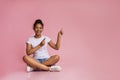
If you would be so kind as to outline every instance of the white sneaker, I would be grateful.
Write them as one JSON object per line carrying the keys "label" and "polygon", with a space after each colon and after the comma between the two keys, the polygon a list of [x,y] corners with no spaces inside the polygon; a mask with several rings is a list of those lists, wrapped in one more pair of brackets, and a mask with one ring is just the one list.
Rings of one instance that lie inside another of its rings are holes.
{"label": "white sneaker", "polygon": [[51,66],[50,69],[51,72],[59,72],[63,69],[59,66]]}
{"label": "white sneaker", "polygon": [[28,66],[27,67],[27,72],[30,72],[34,70],[32,67]]}

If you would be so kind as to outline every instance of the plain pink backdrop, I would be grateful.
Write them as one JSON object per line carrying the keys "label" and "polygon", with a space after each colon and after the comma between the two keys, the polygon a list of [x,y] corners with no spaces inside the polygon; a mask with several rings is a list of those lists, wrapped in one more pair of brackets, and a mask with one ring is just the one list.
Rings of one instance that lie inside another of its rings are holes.
{"label": "plain pink backdrop", "polygon": [[25,71],[26,65],[22,60],[22,56],[25,55],[25,43],[28,37],[32,36],[34,33],[32,29],[33,22],[37,19],[42,19],[45,25],[44,31],[43,34],[48,36],[54,41],[56,41],[57,33],[62,27],[64,31],[64,35],[62,37],[61,43],[61,47],[59,51],[56,51],[48,47],[50,55],[52,55],[57,54],[61,56],[61,60],[58,64],[62,66],[64,71],[64,67],[72,67],[77,69],[81,72],[83,77],[89,77],[89,80],[102,80],[120,80],[120,25],[120,1],[118,0],[18,0],[0,0],[0,37],[1,35],[0,42],[0,77],[4,77],[4,76],[13,72],[20,71]]}

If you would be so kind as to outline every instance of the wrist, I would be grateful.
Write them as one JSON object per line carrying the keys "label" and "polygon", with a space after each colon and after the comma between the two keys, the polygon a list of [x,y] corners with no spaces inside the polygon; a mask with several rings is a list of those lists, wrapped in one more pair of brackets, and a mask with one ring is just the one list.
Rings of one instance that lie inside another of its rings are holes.
{"label": "wrist", "polygon": [[39,44],[38,47],[41,47],[41,44]]}

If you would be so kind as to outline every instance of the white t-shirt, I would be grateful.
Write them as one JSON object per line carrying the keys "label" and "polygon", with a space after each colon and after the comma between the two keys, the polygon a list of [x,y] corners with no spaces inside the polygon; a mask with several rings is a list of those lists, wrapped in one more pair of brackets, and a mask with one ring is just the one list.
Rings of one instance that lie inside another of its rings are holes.
{"label": "white t-shirt", "polygon": [[47,45],[51,39],[49,37],[45,36],[41,36],[40,38],[36,38],[33,36],[29,38],[27,42],[27,43],[32,45],[33,48],[40,44],[43,39],[45,38],[45,45],[41,47],[41,48],[36,51],[35,52],[33,55],[34,58],[37,59],[49,58],[50,57],[48,53],[47,46]]}

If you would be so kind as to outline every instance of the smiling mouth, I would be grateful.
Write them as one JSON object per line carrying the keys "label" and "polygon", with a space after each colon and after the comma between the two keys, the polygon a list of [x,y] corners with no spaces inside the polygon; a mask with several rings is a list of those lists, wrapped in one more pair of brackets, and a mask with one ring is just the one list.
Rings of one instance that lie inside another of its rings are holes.
{"label": "smiling mouth", "polygon": [[36,33],[41,33],[41,31],[37,31]]}

